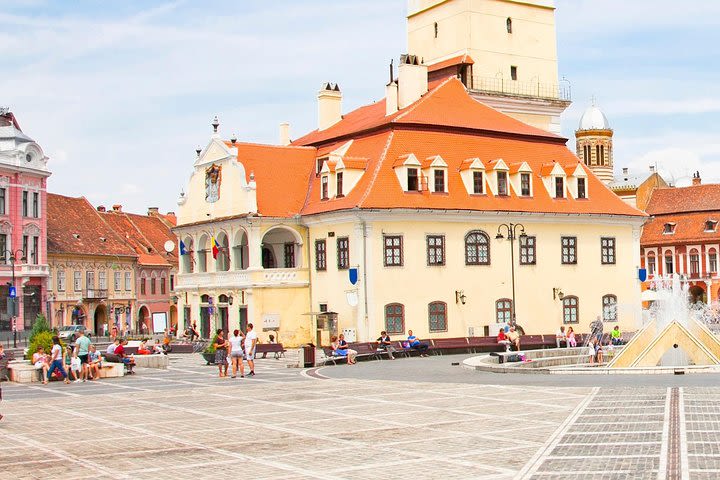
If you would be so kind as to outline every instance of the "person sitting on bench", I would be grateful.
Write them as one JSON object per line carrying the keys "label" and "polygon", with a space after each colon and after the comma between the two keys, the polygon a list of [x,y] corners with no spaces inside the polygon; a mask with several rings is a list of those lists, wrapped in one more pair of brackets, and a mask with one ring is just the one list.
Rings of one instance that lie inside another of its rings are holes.
{"label": "person sitting on bench", "polygon": [[395,348],[393,346],[390,338],[386,331],[382,331],[380,336],[377,340],[378,344],[377,349],[378,352],[383,352],[387,353],[390,359],[394,360],[393,352],[395,352]]}
{"label": "person sitting on bench", "polygon": [[515,345],[516,351],[520,351],[520,335],[516,330],[514,326],[511,326],[509,331],[507,335],[507,338],[514,347]]}
{"label": "person sitting on bench", "polygon": [[409,334],[407,340],[411,349],[419,351],[421,356],[426,357],[428,356],[427,351],[429,348],[429,344],[422,342],[414,335],[412,330],[409,330],[408,333]]}
{"label": "person sitting on bench", "polygon": [[505,348],[505,351],[510,351],[511,349],[511,344],[509,340],[507,338],[505,332],[503,328],[501,328],[498,333],[497,339],[497,343]]}
{"label": "person sitting on bench", "polygon": [[332,355],[335,356],[347,357],[347,361],[348,365],[356,364],[355,356],[357,355],[357,351],[348,348],[347,343],[344,339],[344,335],[340,334],[339,338],[333,335],[331,338]]}
{"label": "person sitting on bench", "polygon": [[125,353],[124,345],[126,345],[128,341],[126,339],[122,339],[119,344],[115,349],[114,354],[119,358],[121,362],[125,364],[128,374],[133,374],[133,368],[135,365],[135,361],[132,355],[128,357]]}

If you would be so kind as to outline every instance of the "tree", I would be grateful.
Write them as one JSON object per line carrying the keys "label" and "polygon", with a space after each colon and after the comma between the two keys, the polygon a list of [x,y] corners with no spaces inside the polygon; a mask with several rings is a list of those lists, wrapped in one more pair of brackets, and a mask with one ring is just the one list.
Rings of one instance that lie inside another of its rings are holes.
{"label": "tree", "polygon": [[45,316],[41,313],[39,313],[36,318],[34,323],[28,340],[31,344],[38,333],[47,332],[51,332],[50,326]]}

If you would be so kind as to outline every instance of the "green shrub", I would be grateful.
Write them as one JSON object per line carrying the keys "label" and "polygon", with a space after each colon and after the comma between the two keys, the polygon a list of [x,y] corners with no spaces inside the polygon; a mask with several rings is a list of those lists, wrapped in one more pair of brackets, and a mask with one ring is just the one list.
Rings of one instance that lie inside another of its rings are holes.
{"label": "green shrub", "polygon": [[[53,334],[50,332],[39,332],[35,337],[29,346],[27,354],[27,359],[32,359],[33,354],[37,352],[39,346],[43,347],[45,353],[49,355],[51,351],[53,344],[52,340]],[[60,343],[64,351],[66,347],[61,339]]]}
{"label": "green shrub", "polygon": [[34,339],[39,333],[47,332],[51,332],[50,326],[45,316],[41,313],[39,313],[36,318],[31,331],[28,340],[31,344]]}
{"label": "green shrub", "polygon": [[217,335],[218,334],[214,335],[212,340],[208,345],[202,353],[213,354],[216,352],[215,346],[217,339]]}

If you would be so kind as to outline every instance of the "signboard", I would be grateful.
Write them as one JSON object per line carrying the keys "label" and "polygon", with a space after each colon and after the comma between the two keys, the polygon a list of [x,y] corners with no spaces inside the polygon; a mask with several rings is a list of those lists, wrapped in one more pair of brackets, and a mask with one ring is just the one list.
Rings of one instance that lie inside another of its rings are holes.
{"label": "signboard", "polygon": [[278,330],[280,326],[280,314],[276,313],[266,313],[268,314],[263,314],[262,321],[263,322],[262,326],[264,331],[273,330]]}
{"label": "signboard", "polygon": [[349,271],[349,280],[352,285],[353,285],[357,284],[358,280],[358,268],[356,267],[351,267],[353,268],[349,268],[348,273]]}
{"label": "signboard", "polygon": [[16,287],[14,286],[10,286],[9,288],[9,292],[8,296],[11,298],[15,298],[17,296]]}
{"label": "signboard", "polygon": [[155,333],[163,333],[167,326],[167,313],[163,312],[158,313],[152,313],[153,331]]}
{"label": "signboard", "polygon": [[643,268],[639,268],[641,269],[638,269],[638,276],[640,281],[642,282],[646,281],[647,277],[647,270]]}

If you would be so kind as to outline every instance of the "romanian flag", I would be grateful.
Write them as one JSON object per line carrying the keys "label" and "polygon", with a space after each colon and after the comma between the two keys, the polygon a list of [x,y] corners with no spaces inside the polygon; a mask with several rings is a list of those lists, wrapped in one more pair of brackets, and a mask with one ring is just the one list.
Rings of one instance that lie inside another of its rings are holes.
{"label": "romanian flag", "polygon": [[214,235],[211,239],[212,253],[213,259],[217,259],[217,254],[218,256],[219,251],[216,240],[215,241]]}

